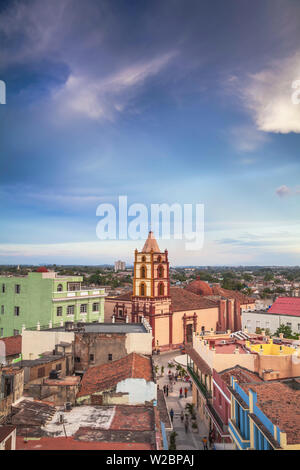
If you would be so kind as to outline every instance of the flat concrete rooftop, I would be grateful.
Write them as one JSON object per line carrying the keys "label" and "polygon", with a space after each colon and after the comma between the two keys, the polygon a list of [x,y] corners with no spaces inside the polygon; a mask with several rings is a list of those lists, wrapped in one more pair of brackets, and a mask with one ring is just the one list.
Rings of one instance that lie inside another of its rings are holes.
{"label": "flat concrete rooftop", "polygon": [[[116,333],[114,334],[139,333],[147,333],[147,329],[145,327],[142,323],[88,323],[80,328],[80,332],[89,333],[106,333],[111,334]],[[74,330],[66,330],[65,327],[61,327],[49,329],[43,331],[60,331],[64,332],[65,331],[78,332],[78,328],[74,325]]]}

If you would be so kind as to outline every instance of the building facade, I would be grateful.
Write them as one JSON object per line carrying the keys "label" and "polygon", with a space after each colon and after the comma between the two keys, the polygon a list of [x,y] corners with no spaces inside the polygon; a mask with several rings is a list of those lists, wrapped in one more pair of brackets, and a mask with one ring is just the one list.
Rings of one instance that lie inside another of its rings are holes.
{"label": "building facade", "polygon": [[94,289],[83,289],[81,285],[83,278],[79,276],[59,276],[54,272],[49,272],[44,268],[39,268],[38,272],[33,272],[25,276],[0,277],[0,337],[6,337],[21,334],[23,329],[29,329],[50,328],[56,325],[62,325],[67,321],[94,322],[104,322],[104,304],[105,292],[104,288]]}

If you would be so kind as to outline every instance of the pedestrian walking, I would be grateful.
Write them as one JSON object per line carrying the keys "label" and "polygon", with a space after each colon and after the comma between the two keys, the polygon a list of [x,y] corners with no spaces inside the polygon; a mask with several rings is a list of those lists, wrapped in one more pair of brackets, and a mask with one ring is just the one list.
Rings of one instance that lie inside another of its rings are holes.
{"label": "pedestrian walking", "polygon": [[183,424],[184,418],[184,413],[182,409],[181,414],[181,421]]}
{"label": "pedestrian walking", "polygon": [[163,389],[164,394],[166,394],[166,384],[165,386],[164,384]]}
{"label": "pedestrian walking", "polygon": [[183,390],[181,386],[179,393],[179,398],[182,398],[182,394]]}
{"label": "pedestrian walking", "polygon": [[207,443],[207,438],[204,436],[202,440],[203,446],[203,450],[208,450]]}
{"label": "pedestrian walking", "polygon": [[185,421],[185,432],[187,433],[189,429],[189,423],[187,418]]}
{"label": "pedestrian walking", "polygon": [[168,398],[169,391],[169,387],[167,384],[166,389],[166,394]]}
{"label": "pedestrian walking", "polygon": [[188,390],[186,386],[184,389],[184,394],[186,399],[187,397]]}
{"label": "pedestrian walking", "polygon": [[174,412],[173,408],[171,408],[170,413],[171,422],[173,423]]}

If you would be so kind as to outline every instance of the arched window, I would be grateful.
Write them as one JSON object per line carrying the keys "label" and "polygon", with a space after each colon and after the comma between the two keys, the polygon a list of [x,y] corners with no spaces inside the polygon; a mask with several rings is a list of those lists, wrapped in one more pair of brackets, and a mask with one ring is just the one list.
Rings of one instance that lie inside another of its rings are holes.
{"label": "arched window", "polygon": [[157,260],[160,264],[161,260],[161,256],[159,255],[157,259]]}
{"label": "arched window", "polygon": [[145,296],[145,285],[146,284],[142,283],[140,285],[140,296]]}
{"label": "arched window", "polygon": [[146,268],[147,267],[143,266],[141,268],[141,278],[144,278],[142,279],[146,278]]}
{"label": "arched window", "polygon": [[57,292],[61,292],[63,289],[63,288],[62,284],[58,284],[57,288]]}
{"label": "arched window", "polygon": [[146,257],[144,256],[142,256],[142,262],[145,262],[146,261]]}
{"label": "arched window", "polygon": [[164,270],[162,265],[159,265],[158,268],[158,276],[159,278],[163,278],[164,276]]}
{"label": "arched window", "polygon": [[159,290],[158,288],[159,292],[159,296],[164,296],[164,284],[162,283],[159,284]]}

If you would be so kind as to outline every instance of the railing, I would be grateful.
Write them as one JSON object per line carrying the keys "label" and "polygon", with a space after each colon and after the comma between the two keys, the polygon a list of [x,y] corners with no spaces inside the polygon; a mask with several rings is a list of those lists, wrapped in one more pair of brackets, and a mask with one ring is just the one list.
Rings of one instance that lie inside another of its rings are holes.
{"label": "railing", "polygon": [[53,298],[56,299],[69,298],[71,299],[75,297],[76,298],[86,297],[89,296],[97,298],[98,297],[106,296],[105,289],[80,289],[82,290],[68,291],[63,291],[53,292]]}
{"label": "railing", "polygon": [[213,406],[208,402],[207,401],[206,405],[209,411],[218,425],[221,430],[225,433],[226,432],[228,432],[228,426],[224,424],[222,420],[218,414],[215,410]]}
{"label": "railing", "polygon": [[207,389],[204,384],[203,385],[199,377],[194,371],[191,367],[192,366],[187,365],[187,369],[189,373],[196,385],[199,390],[207,400],[209,398],[211,397],[211,394]]}

